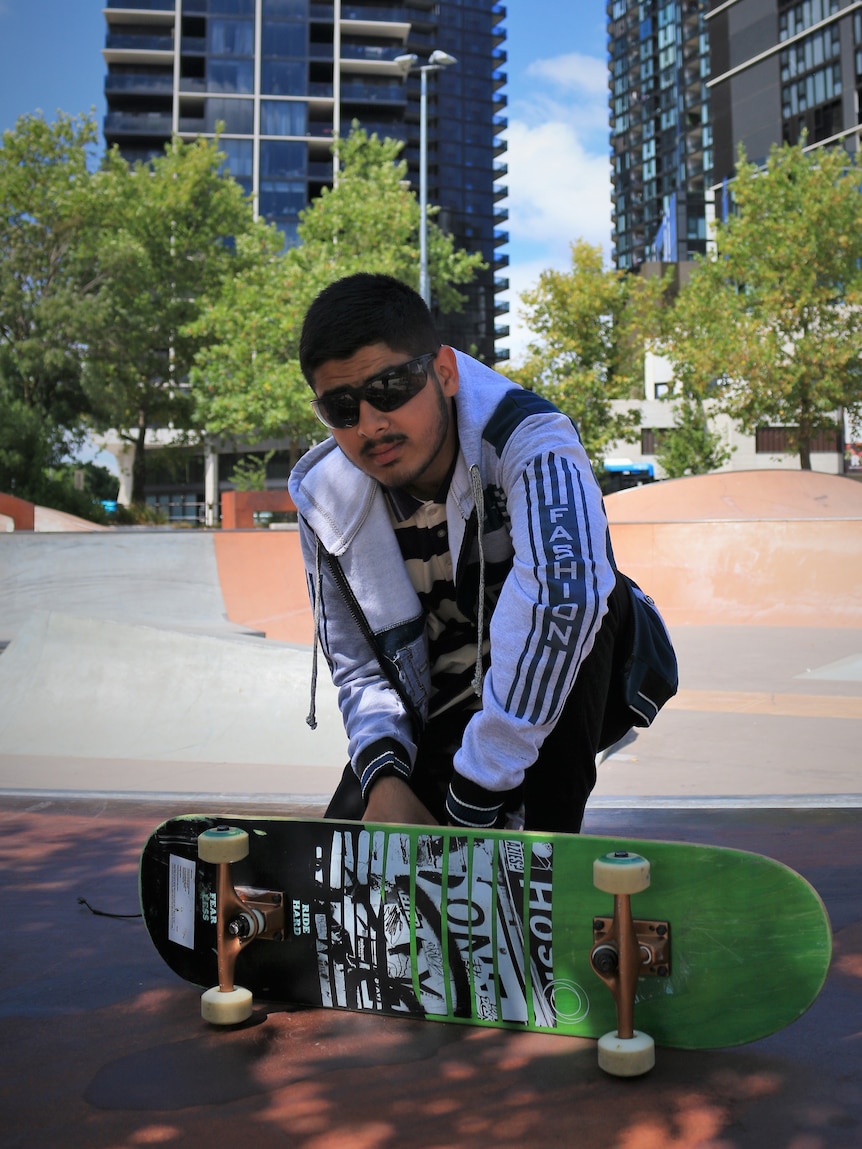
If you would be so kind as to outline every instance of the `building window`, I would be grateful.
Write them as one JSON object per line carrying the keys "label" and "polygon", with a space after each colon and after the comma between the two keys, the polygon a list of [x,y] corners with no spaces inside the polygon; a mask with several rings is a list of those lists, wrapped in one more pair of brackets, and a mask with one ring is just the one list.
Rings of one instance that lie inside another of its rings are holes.
{"label": "building window", "polygon": [[302,136],[306,134],[307,115],[305,102],[289,101],[278,102],[272,101],[261,101],[261,131],[262,135],[283,136]]}
{"label": "building window", "polygon": [[253,100],[224,98],[208,98],[205,102],[205,107],[202,130],[214,134],[219,124],[223,124],[223,130],[230,134],[253,134]]}
{"label": "building window", "polygon": [[[641,454],[644,456],[654,456],[665,447],[669,428],[642,428],[641,433]],[[656,388],[656,394],[659,398],[659,384]],[[663,385],[666,392],[667,390],[667,385]]]}
{"label": "building window", "polygon": [[212,59],[208,61],[206,91],[242,94],[253,94],[254,72],[252,60],[236,60]]}
{"label": "building window", "polygon": [[304,61],[279,61],[264,59],[261,66],[261,86],[263,95],[307,95],[307,69]]}
{"label": "building window", "polygon": [[779,14],[779,40],[783,41],[812,26],[838,11],[840,6],[840,0],[803,0],[803,2]]}
{"label": "building window", "polygon": [[262,176],[266,178],[304,178],[306,172],[307,148],[304,143],[284,141],[262,141],[260,152]]}
{"label": "building window", "polygon": [[254,56],[254,22],[249,20],[219,19],[210,19],[208,26],[208,51],[210,55],[227,56]]}
{"label": "building window", "polygon": [[[790,438],[797,428],[776,426],[759,427],[756,432],[756,454],[796,454],[797,448],[790,445]],[[810,451],[818,453],[839,453],[843,451],[843,438],[840,428],[830,428],[817,431],[810,440]]]}

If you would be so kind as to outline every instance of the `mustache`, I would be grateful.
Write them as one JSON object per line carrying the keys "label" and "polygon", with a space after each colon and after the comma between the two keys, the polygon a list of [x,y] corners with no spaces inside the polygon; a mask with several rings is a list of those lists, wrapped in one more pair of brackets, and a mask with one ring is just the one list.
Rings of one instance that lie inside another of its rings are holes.
{"label": "mustache", "polygon": [[406,441],[406,435],[398,433],[392,433],[380,437],[372,441],[367,441],[361,448],[360,455],[364,456],[373,452],[384,446],[396,444]]}

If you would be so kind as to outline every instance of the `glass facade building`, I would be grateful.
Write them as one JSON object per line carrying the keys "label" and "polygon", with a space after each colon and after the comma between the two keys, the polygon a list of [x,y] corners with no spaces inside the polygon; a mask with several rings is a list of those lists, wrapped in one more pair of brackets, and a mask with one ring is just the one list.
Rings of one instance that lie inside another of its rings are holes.
{"label": "glass facade building", "polygon": [[711,66],[705,0],[610,0],[607,10],[612,181],[613,257],[616,268],[635,269],[645,261],[682,262],[706,250],[705,193],[711,182],[713,161],[712,129],[706,84]]}
{"label": "glass facade building", "polygon": [[[711,0],[708,16],[713,62],[709,88],[715,126],[715,184],[722,187],[733,176],[738,146],[742,144],[750,161],[764,163],[773,144],[797,144],[805,136],[808,146],[841,145],[854,152],[859,145],[862,86],[862,16],[857,0],[734,0]],[[727,208],[727,195],[717,197],[716,210],[720,216]]]}
{"label": "glass facade building", "polygon": [[414,53],[422,64],[436,48],[457,58],[457,64],[428,77],[428,202],[441,208],[438,221],[460,247],[481,252],[488,267],[470,286],[464,312],[441,320],[443,339],[492,363],[508,354],[495,343],[509,333],[498,321],[508,306],[497,295],[507,288],[504,221],[505,175],[505,7],[496,0],[412,0],[408,3],[298,0],[107,0],[105,139],[131,161],[160,153],[173,133],[186,138],[214,135],[218,123],[229,170],[253,197],[257,213],[280,228],[288,245],[295,242],[299,211],[333,179],[332,143],[357,121],[368,131],[404,141],[411,182],[419,188],[420,78],[416,72],[405,75],[395,57]]}

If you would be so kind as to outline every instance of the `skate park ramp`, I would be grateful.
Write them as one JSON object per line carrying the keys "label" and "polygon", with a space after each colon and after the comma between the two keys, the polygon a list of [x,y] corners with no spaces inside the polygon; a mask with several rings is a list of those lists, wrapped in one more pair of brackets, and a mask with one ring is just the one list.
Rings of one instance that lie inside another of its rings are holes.
{"label": "skate park ramp", "polygon": [[[288,796],[314,801],[332,792],[348,754],[328,668],[321,660],[317,688],[317,730],[309,729],[312,622],[296,530],[201,531],[153,529],[47,533],[13,532],[0,540],[0,788]],[[842,477],[790,471],[751,471],[667,481],[610,495],[606,502],[617,563],[655,598],[671,628],[680,661],[681,690],[654,727],[608,759],[599,779],[596,800],[633,796],[853,793],[856,731],[862,706],[862,579],[862,485]],[[713,747],[733,742],[720,772],[712,767]]]}
{"label": "skate park ramp", "polygon": [[[346,741],[328,673],[321,674],[317,691],[318,730],[309,729],[311,654],[308,644],[289,641],[296,613],[307,623],[301,635],[310,642],[310,615],[295,531],[289,539],[272,532],[246,532],[242,559],[236,557],[238,538],[224,540],[226,597],[221,582],[215,535],[196,531],[120,531],[97,533],[7,533],[0,546],[0,730],[0,787],[15,789],[29,784],[60,790],[227,792],[319,797],[332,791],[346,757]],[[279,579],[289,578],[294,590],[279,597]],[[258,535],[271,540],[267,555],[261,554]],[[237,566],[247,566],[244,595]],[[234,605],[235,621],[229,617],[226,598]],[[266,616],[266,627],[256,624],[257,615]]]}
{"label": "skate park ramp", "polygon": [[611,494],[605,499],[617,564],[655,598],[669,624],[719,626],[862,627],[862,483],[840,476],[809,472],[775,470],[719,473],[660,482]]}

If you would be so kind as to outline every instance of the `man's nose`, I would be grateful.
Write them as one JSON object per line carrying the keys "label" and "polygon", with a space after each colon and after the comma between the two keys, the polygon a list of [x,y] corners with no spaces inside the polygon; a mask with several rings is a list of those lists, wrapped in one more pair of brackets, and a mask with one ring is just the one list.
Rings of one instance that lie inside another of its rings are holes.
{"label": "man's nose", "polygon": [[358,432],[366,438],[372,438],[388,426],[388,418],[386,414],[378,410],[364,398],[359,400],[359,418],[357,426]]}

